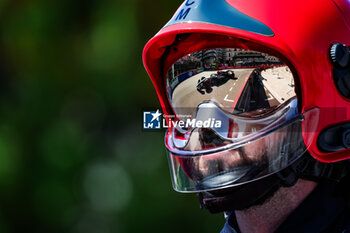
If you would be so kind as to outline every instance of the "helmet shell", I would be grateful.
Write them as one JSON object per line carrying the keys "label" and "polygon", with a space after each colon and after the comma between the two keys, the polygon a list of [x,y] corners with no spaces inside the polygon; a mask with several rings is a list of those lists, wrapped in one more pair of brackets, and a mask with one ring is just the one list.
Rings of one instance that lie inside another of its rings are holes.
{"label": "helmet shell", "polygon": [[[168,69],[176,60],[190,52],[187,48],[182,48],[176,56],[163,56],[167,47],[173,43],[177,35],[188,33],[227,36],[244,40],[258,45],[262,48],[268,48],[286,59],[299,81],[299,101],[302,113],[317,106],[320,110],[319,128],[314,132],[308,132],[306,125],[303,134],[305,142],[313,138],[308,150],[317,160],[324,162],[333,162],[350,158],[350,152],[346,150],[329,153],[321,152],[317,145],[317,137],[323,129],[335,125],[350,122],[350,101],[339,93],[333,79],[333,67],[329,58],[329,49],[335,42],[350,46],[350,2],[345,0],[326,0],[308,1],[298,0],[290,1],[268,0],[186,0],[180,7],[166,26],[159,31],[146,45],[143,52],[143,59],[144,65],[155,86],[164,114],[173,114],[167,97],[164,78]],[[217,20],[225,10],[220,8],[223,12],[213,11],[206,17],[213,2],[229,7],[248,17],[241,19],[255,22],[266,30],[259,31],[253,27],[242,26],[242,22],[228,21],[223,23]],[[196,49],[204,48],[211,38],[206,41],[198,41]]]}

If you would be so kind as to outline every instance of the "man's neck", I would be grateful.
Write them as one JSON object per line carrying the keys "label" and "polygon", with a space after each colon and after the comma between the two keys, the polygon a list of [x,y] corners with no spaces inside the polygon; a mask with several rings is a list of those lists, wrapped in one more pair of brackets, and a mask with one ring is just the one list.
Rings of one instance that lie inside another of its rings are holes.
{"label": "man's neck", "polygon": [[268,200],[262,205],[254,206],[248,209],[240,211],[235,211],[236,220],[240,229],[241,233],[271,233],[275,231],[283,222],[300,204],[314,189],[316,187],[317,183],[300,179],[294,186],[287,188],[282,187]]}

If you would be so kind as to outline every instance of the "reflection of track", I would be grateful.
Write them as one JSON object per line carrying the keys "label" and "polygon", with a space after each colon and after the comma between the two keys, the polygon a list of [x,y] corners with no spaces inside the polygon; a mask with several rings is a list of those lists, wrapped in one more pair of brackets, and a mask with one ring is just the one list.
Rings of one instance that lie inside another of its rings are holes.
{"label": "reflection of track", "polygon": [[206,71],[196,75],[184,81],[178,85],[175,89],[173,93],[173,108],[187,108],[186,110],[184,109],[180,112],[190,115],[194,115],[195,112],[198,105],[199,104],[206,101],[213,100],[217,103],[223,108],[227,109],[228,111],[232,111],[236,103],[237,99],[242,91],[253,69],[234,69],[235,76],[239,79],[235,80],[229,79],[225,84],[218,87],[213,86],[213,91],[210,93],[206,93],[203,95],[197,91],[197,81],[203,77],[208,77],[212,74],[217,72],[215,71]]}
{"label": "reflection of track", "polygon": [[[173,108],[182,108],[181,112],[186,115],[190,115],[194,117],[196,112],[197,106],[201,103],[209,101],[214,101],[222,108],[231,113],[236,113],[247,112],[263,108],[267,108],[279,105],[295,95],[292,81],[293,77],[289,70],[285,66],[272,69],[265,70],[259,73],[252,68],[244,69],[233,69],[236,79],[230,79],[225,83],[219,86],[211,86],[212,90],[210,93],[206,92],[202,93],[197,90],[198,81],[203,77],[207,78],[212,74],[214,74],[218,71],[205,71],[192,77],[187,79],[178,85],[173,92],[172,100],[173,100]],[[278,72],[277,76],[271,72],[274,71]]]}
{"label": "reflection of track", "polygon": [[270,105],[275,105],[279,103],[282,103],[291,98],[295,95],[293,74],[292,74],[287,66],[280,66],[282,67],[277,67],[268,69],[261,72],[261,74],[264,78],[263,82],[265,87],[269,92],[272,98],[274,98],[274,103],[270,103]]}

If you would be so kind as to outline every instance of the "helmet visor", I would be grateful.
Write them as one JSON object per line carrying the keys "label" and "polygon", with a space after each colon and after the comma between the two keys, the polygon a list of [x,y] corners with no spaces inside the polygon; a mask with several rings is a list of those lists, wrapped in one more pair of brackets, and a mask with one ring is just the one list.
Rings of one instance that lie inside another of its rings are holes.
{"label": "helmet visor", "polygon": [[187,115],[194,116],[196,109],[200,103],[211,101],[215,102],[223,109],[229,113],[239,114],[256,110],[272,108],[277,106],[296,96],[294,89],[294,82],[293,75],[289,67],[276,57],[267,54],[249,50],[233,48],[226,49],[213,49],[196,52],[188,55],[180,59],[172,65],[167,75],[167,89],[170,102],[178,117],[182,115]]}
{"label": "helmet visor", "polygon": [[172,65],[166,77],[167,92],[170,104],[174,111],[173,122],[166,135],[166,144],[174,189],[181,192],[193,192],[213,190],[230,187],[256,180],[279,171],[290,165],[306,151],[309,143],[304,141],[302,134],[303,121],[307,118],[309,123],[308,130],[317,127],[318,117],[318,109],[313,109],[303,114],[298,112],[298,102],[295,91],[295,80],[290,68],[277,57],[265,53],[237,48],[218,48],[200,51],[184,56]]}

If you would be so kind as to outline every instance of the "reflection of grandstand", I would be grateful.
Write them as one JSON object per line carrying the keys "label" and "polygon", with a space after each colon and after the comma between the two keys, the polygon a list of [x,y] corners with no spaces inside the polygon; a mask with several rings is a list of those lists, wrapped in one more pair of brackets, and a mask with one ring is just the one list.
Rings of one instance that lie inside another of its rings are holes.
{"label": "reflection of grandstand", "polygon": [[196,69],[201,66],[201,63],[199,58],[198,58],[193,54],[194,55],[189,55],[182,58],[175,63],[173,69],[177,72],[175,72],[174,76],[176,76],[182,73],[188,72],[188,71]]}
{"label": "reflection of grandstand", "polygon": [[276,64],[282,64],[282,62],[277,58],[273,56],[267,54],[254,51],[234,48],[228,48],[222,49],[214,49],[206,50],[194,53],[193,56],[199,60],[203,62],[203,64],[210,64],[223,63],[228,64],[234,66],[248,66],[264,64],[269,64],[273,65]]}
{"label": "reflection of grandstand", "polygon": [[225,62],[234,65],[243,65],[241,66],[248,65],[271,64],[282,64],[280,60],[277,58],[273,56],[271,56],[267,54],[254,51],[247,50],[241,49],[225,49],[225,54],[223,57]]}

